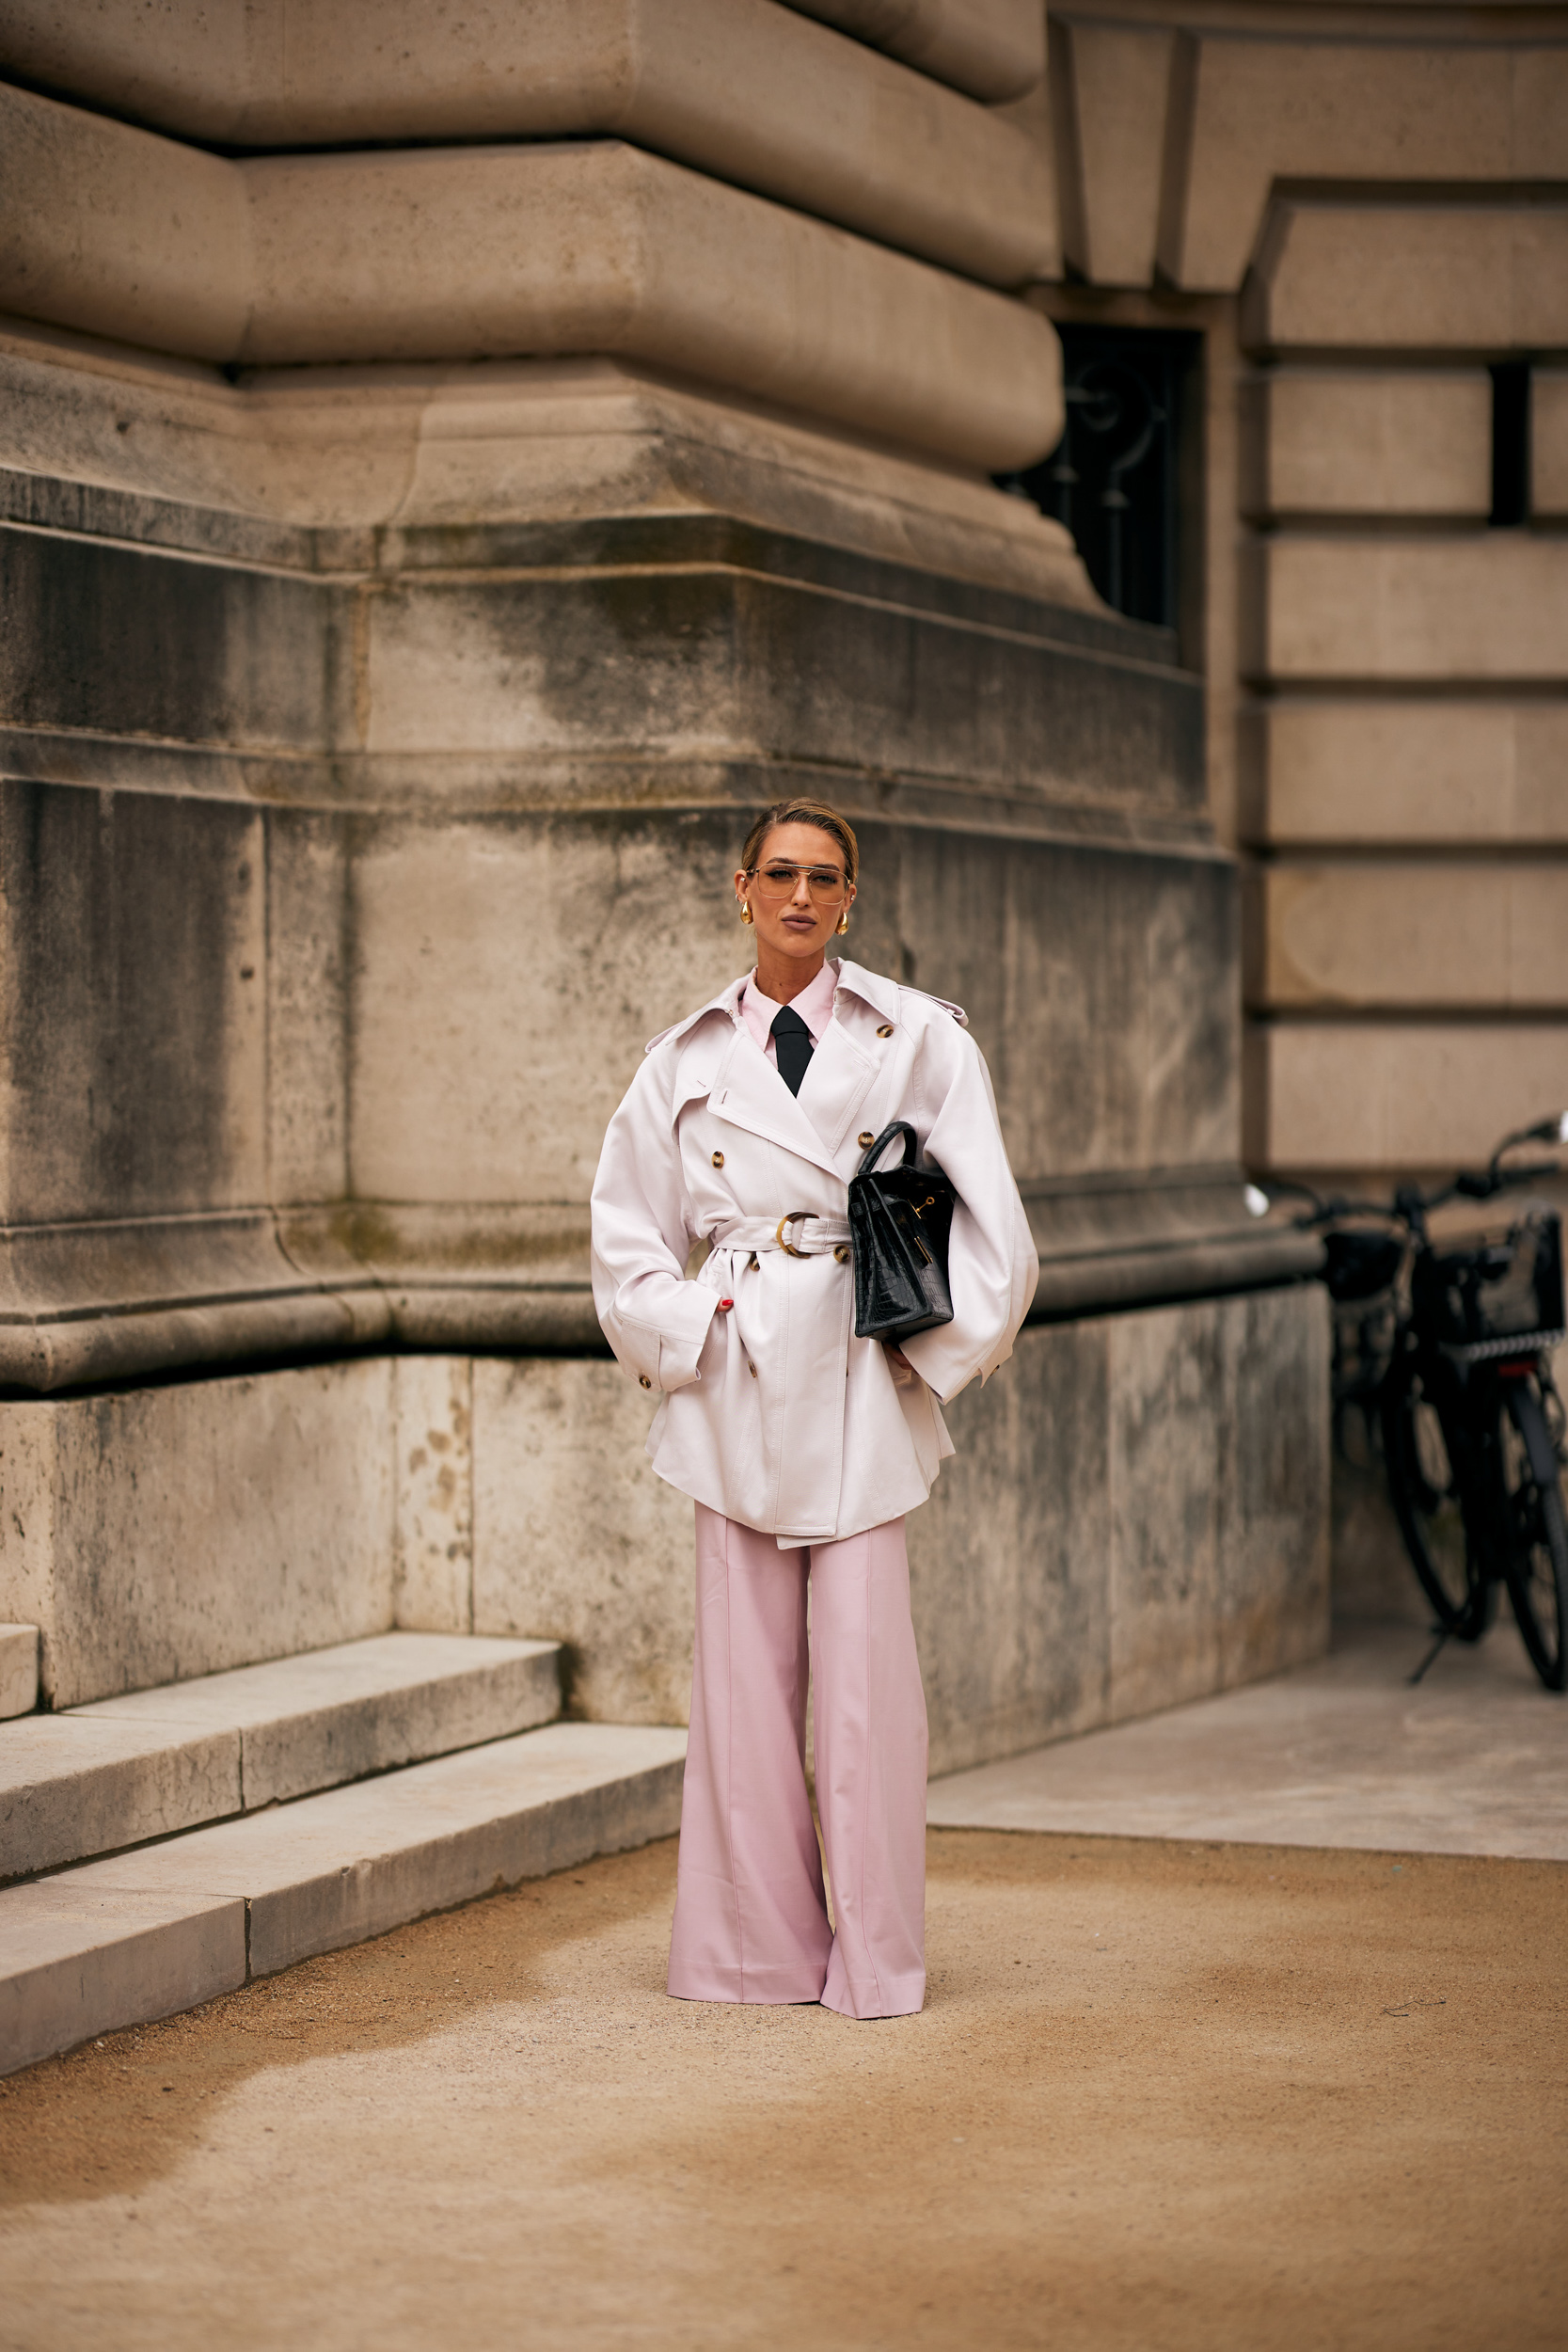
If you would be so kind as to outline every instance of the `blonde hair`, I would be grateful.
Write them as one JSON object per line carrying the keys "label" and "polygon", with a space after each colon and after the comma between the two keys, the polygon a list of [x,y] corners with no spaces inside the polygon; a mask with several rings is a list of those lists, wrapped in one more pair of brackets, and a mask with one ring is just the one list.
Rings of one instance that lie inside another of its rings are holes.
{"label": "blonde hair", "polygon": [[855,834],[848,822],[827,803],[802,795],[775,803],[755,819],[747,836],[741,855],[742,869],[751,874],[759,863],[769,833],[780,825],[801,824],[816,827],[833,838],[843,851],[847,880],[852,883],[857,878],[858,846]]}

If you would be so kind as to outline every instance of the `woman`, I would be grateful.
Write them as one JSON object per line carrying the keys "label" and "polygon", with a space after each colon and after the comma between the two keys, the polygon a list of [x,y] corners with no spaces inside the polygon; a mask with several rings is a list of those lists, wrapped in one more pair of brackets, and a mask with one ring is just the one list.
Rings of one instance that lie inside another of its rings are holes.
{"label": "woman", "polygon": [[[647,1445],[657,1472],[696,1502],[697,1624],[669,1992],[683,1998],[778,2003],[814,2001],[858,2019],[914,2012],[923,2006],[927,1721],[910,1609],[903,1515],[924,1501],[950,1445],[938,1405],[1006,1359],[1033,1293],[1038,1266],[1006,1154],[986,1067],[958,1008],[825,955],[857,898],[858,847],[849,824],[821,802],[796,798],[769,809],[752,829],[734,882],[740,920],[756,930],[756,970],[654,1041],[607,1134],[593,1195],[594,1288],[599,1316],[619,1361],[661,1397]],[[868,1144],[892,1120],[905,1119],[959,1194],[949,1244],[954,1319],[893,1347],[855,1337],[846,1188]],[[816,1791],[833,1913],[831,1927],[804,1775],[808,1581]],[[710,1248],[694,1279],[684,1271],[697,1242]]]}

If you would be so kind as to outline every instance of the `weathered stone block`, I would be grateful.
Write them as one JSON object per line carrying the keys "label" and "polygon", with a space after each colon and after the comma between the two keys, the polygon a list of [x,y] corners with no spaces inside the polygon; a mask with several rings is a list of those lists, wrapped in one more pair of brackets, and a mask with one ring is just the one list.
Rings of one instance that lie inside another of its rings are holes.
{"label": "weathered stone block", "polygon": [[[235,163],[14,87],[0,87],[0,191],[8,229],[0,255],[0,301],[13,314],[211,362],[272,366],[615,351],[987,469],[1030,463],[1049,449],[1061,428],[1059,354],[1053,329],[1038,314],[973,281],[612,138],[271,155]],[[1008,126],[997,126],[1027,175],[1033,151]]]}
{"label": "weathered stone block", "polygon": [[1313,1285],[1024,1330],[1011,1361],[982,1392],[965,1391],[949,1414],[959,1454],[944,1466],[928,1505],[909,1520],[913,1603],[931,1725],[933,1772],[948,1771],[1261,1676],[1320,1654],[1327,1644],[1327,1324],[1324,1294]]}
{"label": "weathered stone block", "polygon": [[1053,27],[1059,56],[1052,78],[1063,86],[1053,92],[1058,124],[1069,111],[1070,136],[1061,141],[1063,176],[1076,182],[1063,208],[1063,240],[1066,258],[1089,282],[1104,286],[1148,286],[1153,278],[1158,235],[1163,157],[1175,32],[1166,26],[1060,21]]}
{"label": "weathered stone block", "polygon": [[[677,829],[653,819],[576,824],[561,819],[376,829],[363,842],[356,881],[363,1009],[352,1042],[353,1189],[367,1200],[489,1203],[527,1188],[543,1203],[585,1201],[605,1127],[649,1037],[743,966],[745,941],[721,906],[744,818],[694,814]],[[1235,1016],[1226,976],[1236,938],[1233,868],[1212,856],[1155,856],[895,827],[872,818],[863,831],[864,885],[850,944],[868,963],[964,1002],[989,1058],[1020,1176],[1225,1161],[1234,1153],[1237,1124]],[[525,966],[515,948],[525,930],[540,955]]]}
{"label": "weathered stone block", "polygon": [[1243,504],[1257,515],[1342,515],[1486,516],[1491,507],[1492,382],[1484,370],[1422,373],[1368,370],[1353,372],[1302,369],[1272,372],[1250,389]]}
{"label": "weathered stone block", "polygon": [[929,1502],[908,1520],[912,1607],[927,1696],[933,1773],[1008,1753],[1108,1720],[1112,1642],[1109,1320],[1026,1328],[1011,1359],[980,1392],[972,1387],[946,1410],[958,1454],[943,1465]]}
{"label": "weathered stone block", "polygon": [[1489,863],[1476,867],[1344,861],[1329,865],[1275,864],[1261,876],[1263,941],[1259,1003],[1283,1009],[1309,1006],[1568,1009],[1568,866]]}
{"label": "weathered stone block", "polygon": [[39,1628],[28,1625],[0,1625],[0,1721],[30,1713],[37,1706],[39,1671]]}
{"label": "weathered stone block", "polygon": [[393,1506],[390,1363],[385,1358],[59,1401],[0,1403],[0,1610],[40,1627],[42,1689],[56,1708],[385,1630],[392,1622]]}
{"label": "weathered stone block", "polygon": [[98,2035],[186,2010],[246,1981],[245,1906],[240,1898],[82,1883],[73,1875],[0,1892],[0,2074],[9,2073]]}
{"label": "weathered stone block", "polygon": [[1331,1336],[1328,1294],[1311,1280],[1290,1289],[1259,1290],[1213,1303],[1222,1369],[1219,1416],[1215,1596],[1221,1689],[1274,1674],[1321,1656],[1328,1646],[1330,1613],[1329,1487],[1330,1484],[1329,1375]]}
{"label": "weathered stone block", "polygon": [[[405,533],[459,531],[463,550],[483,552],[487,527],[527,523],[546,547],[555,523],[723,516],[775,532],[935,574],[1096,612],[1101,611],[1064,528],[975,473],[604,358],[524,359],[457,370],[437,365],[248,374],[240,385],[128,348],[109,354],[12,319],[0,327],[0,511],[51,530],[109,536],[295,571],[402,563]],[[182,766],[166,742],[136,740],[139,777],[162,789]],[[354,740],[353,660],[344,666],[346,744]]]}
{"label": "weathered stone block", "polygon": [[[553,1719],[560,1704],[558,1655],[552,1644],[400,1631],[100,1702],[52,1721],[163,1736],[173,1744],[202,1732],[230,1731],[239,1742],[240,1795],[245,1812],[529,1729]],[[239,1808],[221,1804],[213,1816]]]}
{"label": "weathered stone block", "polygon": [[0,1879],[54,1868],[535,1727],[555,1718],[560,1703],[558,1653],[551,1644],[395,1632],[0,1725]]}
{"label": "weathered stone block", "polygon": [[[1497,350],[1560,346],[1568,340],[1568,209],[1551,205],[1366,204],[1350,200],[1280,200],[1275,206],[1243,304],[1243,340],[1256,349]],[[1467,69],[1471,52],[1454,51]]]}
{"label": "weathered stone block", "polygon": [[[1241,284],[1272,186],[1280,181],[1498,183],[1560,178],[1567,161],[1568,65],[1556,46],[1465,40],[1368,40],[1362,24],[1348,39],[1281,40],[1271,25],[1262,39],[1233,31],[1193,34],[1173,95],[1184,172],[1170,192],[1162,226],[1161,266],[1173,283],[1193,290],[1229,291]],[[1394,333],[1293,334],[1287,339],[1309,342],[1508,344],[1511,337],[1442,333],[1412,336]],[[1445,318],[1442,273],[1431,264],[1437,238],[1418,246],[1418,283],[1402,289],[1401,322],[1422,301]],[[1359,284],[1354,265],[1342,296],[1374,318],[1374,288]],[[1376,246],[1378,213],[1361,207]],[[1383,274],[1369,249],[1373,281]]]}
{"label": "weathered stone block", "polygon": [[1381,1168],[1447,1169],[1465,1163],[1482,1164],[1500,1135],[1563,1107],[1568,1066],[1568,1024],[1557,1020],[1513,1026],[1485,1022],[1448,1025],[1427,1021],[1300,1022],[1255,1027],[1248,1038],[1257,1078],[1249,1092],[1248,1162],[1264,1168],[1340,1170]]}
{"label": "weathered stone block", "polygon": [[[0,639],[0,707],[8,726],[182,744],[219,744],[241,757],[288,756],[319,748],[353,723],[329,628],[342,599],[308,569],[308,548],[295,547],[289,568],[180,559],[207,536],[198,521],[174,549],[159,546],[159,518],[91,508],[84,514],[74,499],[54,510],[60,531],[5,530],[5,630]],[[90,799],[87,806],[130,829],[137,820],[135,808],[99,812]],[[253,808],[224,809],[230,827],[259,822]],[[127,862],[137,854],[137,840],[128,830],[116,846]],[[142,825],[170,827],[171,817],[149,810]],[[151,856],[179,856],[179,843],[166,839]],[[47,808],[32,820],[46,849]],[[116,523],[139,546],[112,544]]]}
{"label": "weathered stone block", "polygon": [[[994,788],[1023,782],[1080,801],[1087,787],[1114,809],[1152,804],[1173,815],[1197,813],[1195,684],[1172,664],[1169,634],[1007,598],[995,601],[733,526],[719,529],[689,516],[635,529],[403,534],[401,573],[386,581],[362,616],[366,749],[390,781],[400,761],[440,759],[454,784],[484,776],[489,806],[516,804],[496,791],[489,764],[501,755],[555,783],[554,762],[634,755],[644,760],[770,757]],[[1114,695],[1125,723],[1113,733],[1103,726],[1103,707]]]}
{"label": "weathered stone block", "polygon": [[279,1204],[340,1200],[349,1188],[345,1041],[353,1009],[352,821],[330,812],[273,807],[265,811],[263,841],[266,901],[267,1140],[269,1196]]}
{"label": "weathered stone block", "polygon": [[655,1475],[644,1453],[651,1402],[614,1362],[546,1358],[511,1364],[481,1358],[473,1366],[475,1475],[474,1626],[477,1633],[525,1633],[563,1643],[568,1712],[611,1721],[683,1724],[688,1718],[693,1618],[692,1505]]}
{"label": "weathered stone block", "polygon": [[164,1724],[107,1722],[62,1714],[35,1714],[0,1726],[0,1879],[22,1876],[175,1833],[241,1810],[240,1737],[233,1727],[188,1726],[182,1736]]}
{"label": "weathered stone block", "polygon": [[132,0],[108,0],[87,21],[55,8],[19,7],[0,30],[0,56],[17,79],[95,102],[112,114],[226,149],[537,139],[609,133],[972,275],[1011,285],[1043,273],[1039,233],[1044,169],[1007,123],[861,44],[838,40],[764,0],[557,0],[525,14],[491,0],[455,21],[410,0],[318,0],[305,17],[285,15],[284,0],[254,0],[243,30],[192,0],[148,20]]}
{"label": "weathered stone block", "polygon": [[1117,1320],[1109,1328],[1107,1483],[1111,1516],[1108,1570],[1110,1641],[1107,1718],[1114,1721],[1144,1713],[1220,1687],[1220,1642],[1217,1575],[1222,1363],[1216,1308],[1208,1305]]}
{"label": "weathered stone block", "polygon": [[473,1563],[472,1360],[460,1358],[407,1356],[396,1359],[392,1370],[396,1496],[396,1549],[393,1576],[395,1621],[400,1628],[467,1635],[473,1630]]}
{"label": "weathered stone block", "polygon": [[[8,979],[2,1020],[8,1077],[0,1102],[6,1138],[6,1221],[26,1223],[229,1207],[265,1196],[265,976],[261,821],[255,812],[140,796],[60,789],[10,782],[0,787],[0,864],[7,879],[0,918]],[[91,643],[79,621],[68,628],[35,607],[33,621],[60,644]]]}
{"label": "weathered stone block", "polygon": [[1326,844],[1560,843],[1568,840],[1568,803],[1559,781],[1568,762],[1568,712],[1553,703],[1400,698],[1373,701],[1279,700],[1244,714],[1243,728],[1244,824],[1248,839],[1278,846]]}
{"label": "weathered stone block", "polygon": [[1366,540],[1281,533],[1254,549],[1255,589],[1244,601],[1250,629],[1242,648],[1245,671],[1286,683],[1307,679],[1444,682],[1478,679],[1556,681],[1562,672],[1561,612],[1568,606],[1568,541],[1512,531],[1450,538],[1432,536]]}
{"label": "weathered stone block", "polygon": [[924,73],[992,103],[1018,96],[1037,82],[1045,71],[1044,26],[1041,11],[1028,0],[790,0],[790,5],[914,65]]}
{"label": "weathered stone block", "polygon": [[[1007,845],[867,827],[865,864],[872,965],[904,972],[913,983],[963,1002],[990,1063],[1015,1168],[1022,1182],[1109,1169],[1223,1163],[1233,1155],[1238,1119],[1234,1009],[1223,977],[1237,950],[1235,876],[1229,862],[1204,856],[1177,858],[1008,841]],[[898,930],[887,923],[895,888]]]}
{"label": "weathered stone block", "polygon": [[622,1851],[674,1831],[678,1819],[686,1735],[677,1729],[562,1724],[300,1801],[297,1804],[191,1834],[168,1845],[87,1866],[60,1883],[88,1895],[100,1886],[147,1890],[167,1900],[216,1894],[243,1898],[249,1914],[249,1973],[258,1977],[531,1877],[542,1876],[600,1852]]}

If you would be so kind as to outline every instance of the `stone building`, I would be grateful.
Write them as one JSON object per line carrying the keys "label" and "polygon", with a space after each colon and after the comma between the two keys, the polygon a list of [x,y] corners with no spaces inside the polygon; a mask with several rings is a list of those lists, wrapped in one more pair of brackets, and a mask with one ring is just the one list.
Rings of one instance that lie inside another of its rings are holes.
{"label": "stone building", "polygon": [[1568,12],[1548,8],[1117,7],[1053,19],[1052,99],[1065,278],[1041,297],[1054,318],[1190,331],[1204,339],[1188,507],[1196,532],[1182,638],[1208,682],[1210,794],[1219,834],[1249,853],[1247,1149],[1254,1165],[1327,1172],[1432,1168],[1483,1152],[1504,1128],[1556,1106],[1568,1085]]}
{"label": "stone building", "polygon": [[752,810],[787,788],[824,791],[862,828],[867,866],[852,946],[865,961],[964,1002],[988,1055],[1043,1261],[1037,1316],[995,1387],[955,1410],[960,1454],[911,1532],[936,1764],[960,1764],[1310,1656],[1327,1635],[1326,1319],[1310,1245],[1243,1217],[1240,1166],[1388,1170],[1474,1151],[1563,1091],[1568,593],[1568,15],[1554,8],[1089,0],[1050,19],[1035,0],[0,0],[0,477],[4,497],[0,930],[6,964],[0,1617],[40,1627],[43,1695],[56,1708],[401,1628],[562,1640],[578,1717],[678,1722],[689,1634],[688,1515],[641,1458],[645,1402],[601,1352],[586,1290],[586,1198],[600,1132],[645,1039],[743,962],[724,878]]}

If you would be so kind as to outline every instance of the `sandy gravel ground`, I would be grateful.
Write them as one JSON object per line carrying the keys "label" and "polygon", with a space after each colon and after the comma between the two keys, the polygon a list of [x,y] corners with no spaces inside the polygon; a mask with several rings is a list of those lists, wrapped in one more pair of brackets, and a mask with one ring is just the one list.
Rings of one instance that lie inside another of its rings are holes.
{"label": "sandy gravel ground", "polygon": [[11,2352],[473,2347],[1033,2347],[1279,2352],[1554,2350],[1568,2341],[1567,1869],[1562,1865],[934,1831],[929,1910],[930,2000],[921,2018],[857,2026],[814,2008],[747,2010],[671,2003],[661,1992],[674,1845],[598,1863],[299,1968],[166,2025],[129,2032],[0,2086],[0,2342]]}

